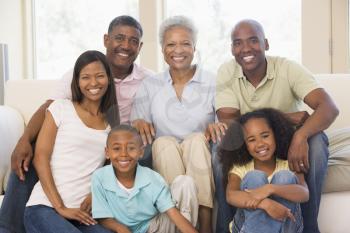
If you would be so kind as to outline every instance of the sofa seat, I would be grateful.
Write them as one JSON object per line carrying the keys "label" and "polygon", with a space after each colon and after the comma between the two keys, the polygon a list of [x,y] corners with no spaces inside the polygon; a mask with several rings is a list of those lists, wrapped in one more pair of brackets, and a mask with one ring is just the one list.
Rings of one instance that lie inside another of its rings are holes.
{"label": "sofa seat", "polygon": [[[350,232],[350,223],[349,219],[350,207],[350,160],[350,153],[346,152],[348,147],[350,148],[350,135],[347,139],[347,133],[349,130],[344,128],[350,127],[350,110],[347,98],[348,87],[350,87],[350,74],[338,75],[325,74],[316,76],[320,83],[328,92],[332,96],[340,110],[340,114],[336,120],[326,132],[330,140],[330,152],[329,167],[322,196],[319,215],[318,217],[320,229],[322,233],[345,233]],[[4,180],[9,170],[11,153],[18,139],[22,133],[24,124],[26,124],[34,112],[50,95],[55,86],[58,85],[58,80],[9,80],[5,86],[5,106],[0,106],[0,136],[1,140],[0,153],[0,194],[3,194]],[[2,198],[0,195],[0,205]]]}

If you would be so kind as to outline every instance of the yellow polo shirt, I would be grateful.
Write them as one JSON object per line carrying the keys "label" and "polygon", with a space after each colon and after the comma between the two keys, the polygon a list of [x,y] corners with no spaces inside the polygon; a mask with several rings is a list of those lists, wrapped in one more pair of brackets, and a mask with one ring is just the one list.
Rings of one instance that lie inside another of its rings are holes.
{"label": "yellow polo shirt", "polygon": [[[242,179],[240,180],[242,180],[249,171],[253,171],[254,169],[254,162],[252,159],[251,161],[244,165],[240,166],[235,166],[230,170],[229,174],[233,173]],[[288,161],[289,160],[285,160],[277,159],[276,162],[276,166],[274,172],[269,176],[268,177],[268,181],[270,182],[274,174],[279,171],[284,170],[289,170]]]}
{"label": "yellow polo shirt", "polygon": [[301,111],[304,98],[308,94],[313,90],[321,87],[310,72],[302,66],[285,58],[267,56],[267,71],[265,76],[256,88],[248,81],[244,75],[241,67],[234,59],[222,65],[218,71],[216,83],[216,110],[225,107],[229,107],[239,109],[241,114],[265,107],[271,107],[287,113],[292,112]]}

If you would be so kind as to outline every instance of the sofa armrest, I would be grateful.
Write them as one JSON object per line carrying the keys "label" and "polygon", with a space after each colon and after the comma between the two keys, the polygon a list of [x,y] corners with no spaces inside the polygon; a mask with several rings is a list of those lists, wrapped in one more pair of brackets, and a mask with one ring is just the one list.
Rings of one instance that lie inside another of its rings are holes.
{"label": "sofa armrest", "polygon": [[23,118],[18,111],[10,107],[6,106],[0,106],[0,136],[1,140],[0,153],[0,194],[2,194],[4,190],[4,185],[5,177],[8,172],[10,164],[10,160],[11,154],[16,144],[20,137],[23,133],[24,129],[24,122]]}

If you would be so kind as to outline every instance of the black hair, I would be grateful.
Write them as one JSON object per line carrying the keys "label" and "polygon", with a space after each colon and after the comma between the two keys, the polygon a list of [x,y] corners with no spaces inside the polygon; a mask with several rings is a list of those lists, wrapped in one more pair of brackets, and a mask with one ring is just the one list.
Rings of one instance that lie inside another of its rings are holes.
{"label": "black hair", "polygon": [[111,71],[105,55],[98,51],[94,50],[90,50],[81,54],[76,61],[74,66],[72,82],[71,83],[72,101],[79,103],[81,103],[84,97],[80,89],[79,84],[79,76],[82,69],[89,64],[97,61],[101,63],[104,67],[108,78],[108,86],[106,92],[102,98],[99,108],[99,111],[104,114],[107,120],[111,127],[113,127],[120,124],[119,112],[115,88],[114,81],[111,75]]}
{"label": "black hair", "polygon": [[122,124],[117,126],[116,126],[112,128],[107,137],[107,145],[111,135],[112,135],[117,132],[124,131],[131,132],[142,145],[142,140],[140,135],[137,129],[129,125]]}
{"label": "black hair", "polygon": [[141,24],[134,18],[130,16],[126,15],[122,15],[113,19],[110,23],[108,29],[108,34],[110,34],[113,30],[113,28],[120,25],[125,26],[130,26],[136,28],[139,32],[141,38],[143,35],[143,30]]}
{"label": "black hair", "polygon": [[230,171],[234,165],[242,165],[246,164],[254,158],[248,152],[244,139],[242,126],[244,126],[249,120],[259,118],[264,119],[272,130],[275,139],[276,149],[274,153],[275,158],[286,160],[287,158],[289,146],[295,131],[293,124],[288,120],[282,112],[272,108],[262,108],[245,114],[240,117],[238,123],[234,122],[228,129],[218,150],[218,154],[222,165],[224,184],[226,188],[229,171]]}

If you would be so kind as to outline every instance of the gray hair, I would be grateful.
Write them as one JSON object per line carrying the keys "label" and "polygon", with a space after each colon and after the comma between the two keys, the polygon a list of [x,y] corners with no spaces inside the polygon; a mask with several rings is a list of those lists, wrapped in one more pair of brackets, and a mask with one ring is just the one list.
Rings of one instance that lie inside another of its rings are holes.
{"label": "gray hair", "polygon": [[164,36],[166,32],[174,27],[181,27],[186,29],[191,33],[194,45],[196,44],[197,40],[197,35],[198,31],[194,24],[192,20],[184,16],[179,15],[177,16],[173,16],[168,18],[164,20],[160,26],[159,33],[159,37],[160,45],[163,46],[164,38]]}

